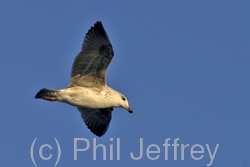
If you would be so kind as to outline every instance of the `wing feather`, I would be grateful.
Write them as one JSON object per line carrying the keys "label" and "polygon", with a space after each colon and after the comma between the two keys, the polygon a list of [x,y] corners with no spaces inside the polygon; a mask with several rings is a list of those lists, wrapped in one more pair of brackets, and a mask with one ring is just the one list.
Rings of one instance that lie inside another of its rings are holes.
{"label": "wing feather", "polygon": [[112,116],[112,112],[113,108],[96,109],[86,108],[79,108],[77,109],[81,112],[81,116],[88,128],[89,128],[91,132],[100,137],[101,136],[105,134],[109,126],[109,124],[111,120]]}
{"label": "wing feather", "polygon": [[72,66],[71,77],[71,79],[69,87],[76,86],[91,86],[106,85],[106,74],[108,66],[112,59],[114,55],[113,49],[107,34],[101,22],[96,22],[94,26],[90,28],[84,39],[81,52],[77,55]]}

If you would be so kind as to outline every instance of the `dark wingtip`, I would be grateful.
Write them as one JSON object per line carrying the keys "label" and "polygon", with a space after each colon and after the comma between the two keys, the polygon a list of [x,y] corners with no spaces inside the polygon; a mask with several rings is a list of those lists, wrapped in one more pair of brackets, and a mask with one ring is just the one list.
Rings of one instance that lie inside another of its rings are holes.
{"label": "dark wingtip", "polygon": [[90,125],[85,122],[85,124],[91,132],[95,135],[99,137],[101,137],[105,134],[107,130],[103,130],[105,131],[97,129],[93,129],[93,127],[89,126]]}
{"label": "dark wingtip", "polygon": [[100,21],[96,21],[95,25],[100,24],[102,25],[102,22]]}

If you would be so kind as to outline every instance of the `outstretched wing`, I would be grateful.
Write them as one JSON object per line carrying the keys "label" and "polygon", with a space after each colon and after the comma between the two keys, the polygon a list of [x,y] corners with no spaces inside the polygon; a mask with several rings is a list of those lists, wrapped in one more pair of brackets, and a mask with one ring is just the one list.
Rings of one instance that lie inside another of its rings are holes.
{"label": "outstretched wing", "polygon": [[105,134],[109,126],[110,120],[111,122],[112,112],[113,108],[96,109],[88,108],[79,108],[77,109],[81,112],[81,116],[87,126],[90,130],[92,132],[96,135],[100,137],[101,136]]}
{"label": "outstretched wing", "polygon": [[106,83],[106,73],[108,66],[112,59],[114,55],[113,49],[106,32],[101,22],[96,22],[93,27],[90,28],[84,39],[81,52],[77,55],[72,66],[71,77],[70,83],[69,87],[76,86],[94,86],[105,85]]}

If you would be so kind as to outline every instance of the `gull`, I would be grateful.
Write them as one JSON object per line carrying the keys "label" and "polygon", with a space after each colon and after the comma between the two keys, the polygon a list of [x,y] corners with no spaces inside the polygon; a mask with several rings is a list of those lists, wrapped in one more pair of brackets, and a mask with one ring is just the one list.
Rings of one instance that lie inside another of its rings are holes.
{"label": "gull", "polygon": [[128,112],[132,114],[133,112],[129,105],[127,98],[121,93],[106,85],[106,75],[108,67],[114,55],[113,49],[107,34],[101,22],[97,21],[94,26],[90,28],[85,37],[82,46],[80,53],[76,56],[72,66],[70,82],[69,86],[66,88],[58,90],[52,90],[44,88],[39,91],[34,98],[39,98],[50,101],[54,101],[63,102],[76,107],[80,112],[83,120],[92,133],[100,137],[105,134],[109,126],[111,120],[113,108],[116,107],[120,107],[125,108]]}

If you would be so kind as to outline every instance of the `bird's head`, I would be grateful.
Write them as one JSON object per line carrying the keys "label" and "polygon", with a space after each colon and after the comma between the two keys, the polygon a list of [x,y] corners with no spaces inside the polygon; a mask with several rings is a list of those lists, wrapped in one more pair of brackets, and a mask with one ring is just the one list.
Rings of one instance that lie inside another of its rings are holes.
{"label": "bird's head", "polygon": [[129,104],[127,98],[122,94],[121,94],[120,98],[119,102],[120,100],[120,106],[124,108],[131,114],[133,113],[133,111],[129,106]]}

